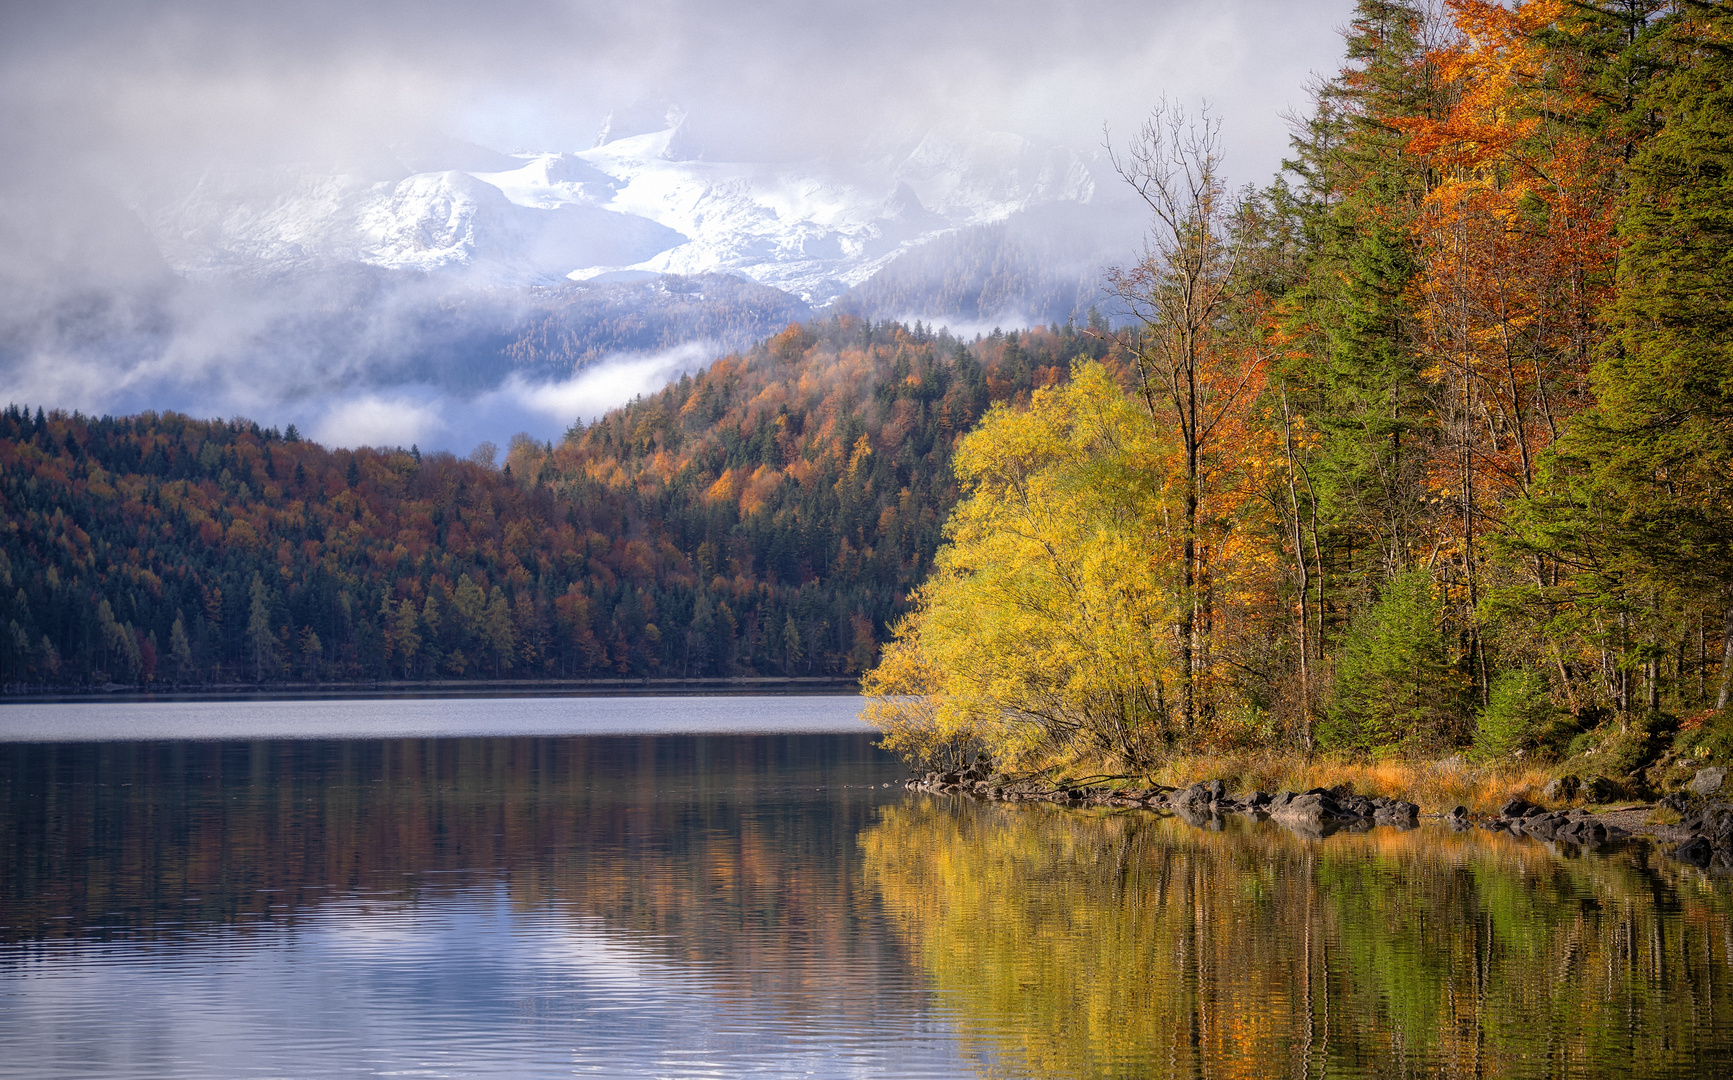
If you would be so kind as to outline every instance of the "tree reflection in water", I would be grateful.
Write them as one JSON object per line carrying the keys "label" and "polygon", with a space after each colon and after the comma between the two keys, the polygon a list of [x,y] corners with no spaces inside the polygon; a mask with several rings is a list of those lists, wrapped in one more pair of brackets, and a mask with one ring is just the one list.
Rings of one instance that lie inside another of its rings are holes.
{"label": "tree reflection in water", "polygon": [[986,1075],[1090,1076],[1707,1076],[1733,1058],[1733,925],[1728,884],[1666,860],[1646,844],[1584,858],[1515,837],[1428,827],[1302,839],[1273,826],[1233,820],[1214,832],[1143,812],[1082,813],[1041,806],[994,806],[920,797],[883,810],[879,823],[861,834],[866,865],[895,931],[915,953]]}

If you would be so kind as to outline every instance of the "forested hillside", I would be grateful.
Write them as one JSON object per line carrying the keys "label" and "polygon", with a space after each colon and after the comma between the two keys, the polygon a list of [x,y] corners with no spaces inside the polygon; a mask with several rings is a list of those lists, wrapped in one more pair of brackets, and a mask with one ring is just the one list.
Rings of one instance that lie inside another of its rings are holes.
{"label": "forested hillside", "polygon": [[247,421],[201,421],[166,413],[102,419],[12,407],[1,414],[0,679],[7,687],[347,680],[848,675],[873,662],[878,639],[930,562],[955,494],[948,463],[953,443],[993,402],[1022,399],[1104,344],[1072,329],[993,336],[968,345],[915,328],[845,318],[798,327],[619,411],[554,447],[519,439],[503,466],[408,450],[331,450]]}
{"label": "forested hillside", "polygon": [[1149,257],[1116,273],[1114,287],[1136,318],[1123,339],[1132,379],[1086,369],[1023,409],[994,412],[961,446],[955,465],[965,487],[949,545],[869,687],[887,698],[879,719],[912,756],[956,760],[983,750],[1006,762],[1080,758],[1144,769],[1177,751],[1279,746],[1364,753],[1595,754],[1595,770],[1620,778],[1665,754],[1705,753],[1719,725],[1719,753],[1733,752],[1726,716],[1733,665],[1733,82],[1733,9],[1697,0],[1604,3],[1360,0],[1346,34],[1347,61],[1299,123],[1286,176],[1266,189],[1237,196],[1221,178],[1218,128],[1165,107],[1115,158],[1153,213]]}

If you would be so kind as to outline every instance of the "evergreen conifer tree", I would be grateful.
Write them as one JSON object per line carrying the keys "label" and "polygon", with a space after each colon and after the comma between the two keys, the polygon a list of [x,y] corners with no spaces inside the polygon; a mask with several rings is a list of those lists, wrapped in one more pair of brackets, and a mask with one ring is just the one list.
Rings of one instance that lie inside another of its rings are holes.
{"label": "evergreen conifer tree", "polygon": [[[1669,596],[1712,606],[1720,616],[1723,662],[1717,708],[1727,707],[1733,672],[1733,257],[1733,13],[1722,5],[1690,2],[1666,30],[1672,69],[1647,87],[1638,104],[1659,119],[1659,129],[1632,157],[1622,212],[1618,291],[1607,317],[1616,337],[1592,373],[1595,403],[1579,417],[1559,446],[1553,491],[1542,509],[1543,537],[1571,552],[1583,572],[1577,591],[1629,621],[1632,612],[1657,608],[1648,597]],[[1615,644],[1625,653],[1644,644],[1627,636]]]}

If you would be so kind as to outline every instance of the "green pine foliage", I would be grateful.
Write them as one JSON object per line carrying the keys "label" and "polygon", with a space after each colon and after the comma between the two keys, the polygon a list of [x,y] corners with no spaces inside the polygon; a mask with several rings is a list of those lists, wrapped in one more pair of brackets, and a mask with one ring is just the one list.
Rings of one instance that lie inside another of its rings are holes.
{"label": "green pine foliage", "polygon": [[1627,501],[1615,539],[1637,565],[1652,565],[1669,584],[1718,589],[1733,602],[1733,55],[1729,55],[1733,16],[1723,5],[1701,5],[1698,21],[1682,27],[1673,44],[1681,64],[1654,86],[1644,101],[1663,123],[1632,160],[1623,214],[1618,298],[1609,314],[1618,336],[1593,374],[1597,403],[1578,423],[1569,451],[1591,473],[1591,482]]}
{"label": "green pine foliage", "polygon": [[1428,180],[1425,170],[1401,152],[1404,138],[1390,121],[1429,114],[1437,107],[1427,74],[1420,8],[1400,0],[1368,0],[1360,4],[1346,34],[1348,67],[1319,91],[1316,112],[1296,135],[1289,170],[1301,182],[1292,209],[1306,238],[1305,272],[1287,297],[1287,330],[1307,347],[1289,352],[1283,372],[1295,391],[1296,408],[1314,418],[1321,437],[1311,472],[1335,589],[1356,590],[1406,568],[1422,524],[1420,479],[1434,415],[1427,407],[1423,363],[1416,347],[1410,283],[1417,269],[1410,231]]}
{"label": "green pine foliage", "polygon": [[1475,738],[1475,752],[1486,761],[1504,759],[1519,751],[1533,749],[1542,735],[1550,730],[1559,710],[1552,704],[1550,686],[1539,673],[1531,670],[1511,670],[1499,673],[1492,681],[1487,704],[1478,717]]}
{"label": "green pine foliage", "polygon": [[[1620,210],[1617,290],[1604,316],[1611,333],[1591,374],[1595,402],[1572,421],[1546,463],[1546,483],[1518,509],[1512,549],[1558,557],[1566,573],[1538,587],[1514,591],[1554,640],[1589,640],[1601,651],[1618,708],[1627,713],[1659,705],[1658,670],[1671,658],[1687,692],[1685,654],[1697,663],[1697,693],[1678,698],[1727,705],[1725,647],[1733,638],[1733,234],[1733,60],[1727,51],[1733,16],[1717,5],[1687,4],[1684,13],[1647,23],[1630,48],[1652,73],[1628,106],[1652,130],[1634,145]],[[1703,669],[1722,659],[1719,687],[1707,685]]]}
{"label": "green pine foliage", "polygon": [[1382,595],[1351,622],[1343,635],[1337,661],[1332,704],[1318,735],[1324,747],[1367,751],[1393,747],[1417,748],[1450,745],[1460,738],[1462,681],[1453,669],[1442,631],[1443,602],[1425,569],[1415,569],[1392,578]]}

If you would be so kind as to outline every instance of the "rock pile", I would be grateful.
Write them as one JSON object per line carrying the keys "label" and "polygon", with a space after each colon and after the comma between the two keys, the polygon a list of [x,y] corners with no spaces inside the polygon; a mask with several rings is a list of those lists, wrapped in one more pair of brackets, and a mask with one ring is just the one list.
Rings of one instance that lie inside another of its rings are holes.
{"label": "rock pile", "polygon": [[1683,811],[1679,827],[1692,835],[1673,852],[1676,857],[1702,867],[1716,866],[1720,869],[1733,871],[1733,805],[1717,799],[1705,799],[1700,804],[1679,806],[1684,800],[1672,800],[1671,805]]}
{"label": "rock pile", "polygon": [[1630,835],[1617,825],[1600,820],[1585,810],[1548,811],[1519,797],[1504,803],[1497,816],[1483,823],[1483,827],[1490,830],[1502,829],[1543,840],[1567,842],[1588,847]]}
{"label": "rock pile", "polygon": [[[1299,834],[1315,837],[1342,829],[1361,830],[1375,826],[1413,827],[1418,822],[1419,806],[1404,800],[1355,794],[1347,785],[1298,792],[1230,794],[1223,780],[1208,780],[1179,790],[1159,786],[1133,790],[1083,784],[1055,784],[1035,779],[1015,779],[995,773],[983,759],[961,770],[931,773],[905,783],[912,790],[1002,801],[1034,801],[1074,805],[1119,806],[1166,810],[1200,827],[1220,828],[1226,815],[1237,814],[1272,820]],[[1659,804],[1682,815],[1677,828],[1690,835],[1673,853],[1679,859],[1733,873],[1733,805],[1711,795],[1726,790],[1727,770],[1702,769],[1687,789],[1661,799]],[[1516,797],[1479,826],[1543,840],[1591,847],[1631,835],[1625,827],[1583,809],[1551,810]],[[1549,800],[1581,796],[1593,801],[1617,794],[1609,780],[1563,777],[1549,784],[1542,794]],[[1445,823],[1458,830],[1476,825],[1465,807],[1459,806],[1442,816]],[[1649,827],[1627,817],[1626,823],[1640,830]]]}
{"label": "rock pile", "polygon": [[1003,790],[1004,784],[1002,777],[996,784],[990,766],[985,761],[978,761],[964,769],[946,772],[930,772],[920,779],[908,781],[905,786],[912,790],[922,790],[938,794],[966,794],[987,795],[996,788]]}
{"label": "rock pile", "polygon": [[1271,818],[1300,831],[1321,831],[1332,825],[1364,823],[1410,827],[1417,823],[1419,808],[1416,804],[1397,799],[1361,796],[1341,788],[1333,789],[1316,788],[1303,793],[1284,792],[1271,800],[1268,809]]}
{"label": "rock pile", "polygon": [[1168,810],[1196,825],[1207,825],[1233,813],[1272,819],[1296,831],[1316,836],[1337,829],[1381,825],[1409,827],[1418,822],[1419,806],[1399,799],[1357,795],[1345,787],[1273,794],[1258,791],[1232,796],[1222,780],[1209,780],[1180,789],[1156,787],[1133,791],[1084,786],[1044,787],[993,775],[983,763],[964,770],[932,773],[907,783],[907,788],[939,794],[952,794],[1007,801],[1043,801],[1079,805],[1133,806]]}

